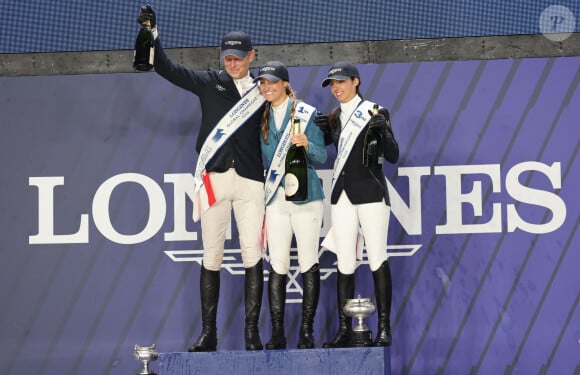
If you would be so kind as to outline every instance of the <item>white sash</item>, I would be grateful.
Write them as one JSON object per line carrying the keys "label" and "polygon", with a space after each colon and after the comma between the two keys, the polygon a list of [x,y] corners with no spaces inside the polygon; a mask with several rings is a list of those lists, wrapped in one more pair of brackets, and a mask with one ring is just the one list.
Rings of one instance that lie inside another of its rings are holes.
{"label": "white sash", "polygon": [[193,221],[198,221],[201,215],[201,209],[199,191],[203,185],[202,176],[205,171],[206,164],[216,153],[236,130],[240,128],[262,105],[265,101],[257,85],[254,85],[224,116],[216,125],[205,140],[198,157],[194,177],[194,198]]}
{"label": "white sash", "polygon": [[[285,160],[287,152],[291,144],[290,139],[291,117],[276,148],[276,149],[268,171],[266,176],[265,187],[265,200],[266,204],[271,200],[285,173]],[[295,117],[301,121],[302,133],[304,133],[310,119],[315,112],[315,108],[305,103],[301,102],[296,105]]]}
{"label": "white sash", "polygon": [[[332,183],[331,192],[334,190],[335,184],[340,174],[358,136],[370,119],[369,110],[372,110],[375,103],[365,100],[354,110],[341,132],[337,153],[337,156],[335,160]],[[336,245],[335,243],[332,224],[320,246],[327,249],[336,254]],[[355,250],[357,259],[362,259],[362,252],[364,243],[364,239],[360,226],[358,229],[357,242]]]}
{"label": "white sash", "polygon": [[375,103],[365,100],[354,110],[349,119],[342,129],[337,150],[337,154],[334,165],[332,184],[331,191],[332,192],[339,175],[342,171],[354,144],[360,133],[370,119],[369,110],[372,110],[373,106]]}

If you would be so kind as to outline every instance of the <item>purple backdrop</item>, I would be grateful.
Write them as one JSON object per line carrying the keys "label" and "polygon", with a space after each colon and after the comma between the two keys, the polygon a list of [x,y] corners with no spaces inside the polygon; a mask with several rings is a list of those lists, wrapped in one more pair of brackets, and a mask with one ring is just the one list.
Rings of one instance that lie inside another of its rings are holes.
{"label": "purple backdrop", "polygon": [[[395,133],[402,151],[400,163],[383,168],[392,188],[393,208],[389,237],[394,288],[392,320],[393,332],[392,373],[571,373],[580,372],[580,309],[578,237],[580,173],[578,164],[580,101],[580,57],[567,58],[360,65],[363,94],[391,109]],[[156,74],[129,74],[0,78],[2,194],[0,221],[3,231],[1,251],[0,368],[3,374],[128,374],[140,366],[132,357],[133,346],[156,344],[161,352],[182,351],[200,334],[198,278],[202,247],[199,226],[190,220],[192,205],[186,191],[196,159],[194,144],[199,124],[199,107],[196,97],[167,83]],[[219,351],[243,349],[242,267],[236,229],[232,226],[224,264],[218,321]],[[321,252],[322,290],[315,328],[317,347],[335,333],[336,316],[334,255]],[[329,67],[290,68],[291,82],[298,96],[325,113],[336,104],[328,91],[319,85]],[[286,322],[291,347],[295,346],[300,318],[300,279],[294,267],[290,276]],[[373,291],[369,268],[363,261],[357,272],[357,293],[369,297]],[[260,325],[263,342],[270,337],[266,292]],[[328,190],[334,150],[329,147],[330,161],[320,167],[320,176]],[[375,331],[376,318],[369,318],[368,325]]]}

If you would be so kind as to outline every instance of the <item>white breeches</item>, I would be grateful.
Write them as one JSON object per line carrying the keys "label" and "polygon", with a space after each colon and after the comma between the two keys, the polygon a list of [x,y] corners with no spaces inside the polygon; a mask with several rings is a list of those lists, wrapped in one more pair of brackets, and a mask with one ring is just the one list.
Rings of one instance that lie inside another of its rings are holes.
{"label": "white breeches", "polygon": [[205,209],[208,205],[207,200],[207,193],[205,188],[201,189],[201,200],[202,204],[201,217],[202,238],[204,247],[203,264],[206,269],[217,272],[221,267],[224,254],[224,245],[226,238],[226,233],[231,217],[231,210],[233,209],[236,225],[238,229],[242,260],[245,268],[254,267],[262,257],[262,241],[261,236],[264,218],[264,186],[262,182],[256,181],[239,176],[235,169],[231,168],[227,171],[222,173],[210,172],[210,179],[216,201],[212,207]]}
{"label": "white breeches", "polygon": [[301,204],[295,204],[285,200],[284,190],[280,187],[270,203],[266,208],[266,222],[268,246],[271,265],[275,272],[283,275],[287,274],[290,268],[290,255],[292,236],[296,238],[298,261],[301,273],[308,271],[314,264],[318,263],[318,254],[323,213],[323,201],[319,200]]}
{"label": "white breeches", "polygon": [[365,249],[371,271],[376,271],[387,258],[387,242],[390,208],[383,201],[374,203],[355,205],[351,203],[344,191],[336,204],[331,206],[331,212],[332,228],[336,245],[338,269],[342,274],[353,274],[356,268],[356,247],[359,224],[364,238]]}

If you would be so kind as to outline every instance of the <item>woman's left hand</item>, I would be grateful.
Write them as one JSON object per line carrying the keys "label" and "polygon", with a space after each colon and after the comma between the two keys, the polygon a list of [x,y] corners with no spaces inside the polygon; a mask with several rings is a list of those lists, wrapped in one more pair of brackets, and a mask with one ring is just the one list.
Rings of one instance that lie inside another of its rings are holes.
{"label": "woman's left hand", "polygon": [[304,147],[307,151],[308,147],[308,139],[305,134],[301,133],[302,134],[296,134],[292,136],[290,140],[293,145]]}

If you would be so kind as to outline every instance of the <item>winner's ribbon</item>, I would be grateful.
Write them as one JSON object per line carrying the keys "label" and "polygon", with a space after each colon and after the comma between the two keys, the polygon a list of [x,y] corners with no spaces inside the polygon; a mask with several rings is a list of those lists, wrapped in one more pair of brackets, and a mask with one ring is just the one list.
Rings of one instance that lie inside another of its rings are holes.
{"label": "winner's ribbon", "polygon": [[331,185],[331,193],[334,189],[334,187],[339,175],[340,175],[349,156],[356,139],[370,119],[369,112],[375,103],[366,100],[361,102],[357,108],[353,112],[344,126],[341,132],[335,161],[333,171],[333,177]]}
{"label": "winner's ribbon", "polygon": [[215,197],[211,183],[210,177],[208,173],[204,171],[204,172],[202,176],[203,183],[205,187],[207,195],[209,207],[213,206],[214,205],[216,201]]}

